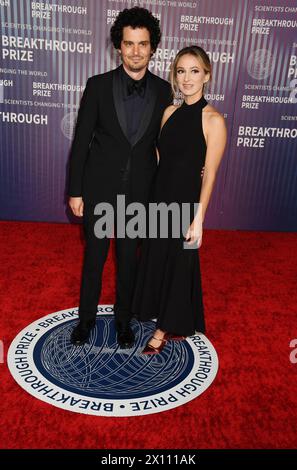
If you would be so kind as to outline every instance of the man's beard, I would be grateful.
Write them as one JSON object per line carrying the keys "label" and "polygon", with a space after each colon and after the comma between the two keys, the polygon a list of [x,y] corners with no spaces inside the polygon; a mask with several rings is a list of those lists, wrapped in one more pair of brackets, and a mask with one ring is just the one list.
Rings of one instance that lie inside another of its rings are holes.
{"label": "man's beard", "polygon": [[146,65],[141,65],[143,66],[129,66],[129,70],[132,72],[138,72],[144,69],[145,67],[146,69]]}
{"label": "man's beard", "polygon": [[138,72],[142,70],[147,67],[148,63],[147,61],[147,64],[144,60],[144,58],[141,58],[141,63],[138,63],[134,64],[133,62],[133,58],[130,58],[131,62],[128,65],[130,71],[134,72]]}

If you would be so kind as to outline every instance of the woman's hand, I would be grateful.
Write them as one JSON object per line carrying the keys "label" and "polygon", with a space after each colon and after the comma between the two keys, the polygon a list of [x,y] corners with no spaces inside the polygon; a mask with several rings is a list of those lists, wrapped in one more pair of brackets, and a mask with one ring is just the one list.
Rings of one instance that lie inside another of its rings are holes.
{"label": "woman's hand", "polygon": [[84,205],[82,197],[70,197],[69,200],[69,205],[74,215],[78,217],[82,217],[83,215],[83,211]]}
{"label": "woman's hand", "polygon": [[187,232],[186,237],[186,241],[188,245],[192,245],[197,244],[197,248],[200,248],[202,244],[202,235],[203,231],[201,217],[195,217]]}

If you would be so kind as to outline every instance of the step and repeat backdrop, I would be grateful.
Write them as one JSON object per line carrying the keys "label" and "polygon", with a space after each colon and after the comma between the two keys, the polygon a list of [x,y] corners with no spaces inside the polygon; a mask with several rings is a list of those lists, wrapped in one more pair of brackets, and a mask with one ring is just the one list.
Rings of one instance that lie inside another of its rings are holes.
{"label": "step and repeat backdrop", "polygon": [[150,71],[168,80],[171,61],[180,49],[191,44],[199,45],[207,51],[213,65],[213,80],[206,92],[206,99],[225,116],[228,129],[228,145],[221,165],[207,216],[205,226],[211,228],[295,231],[297,227],[297,1],[215,0],[180,1],[160,0],[143,1],[113,0],[70,0],[60,1],[0,0],[1,23],[0,66],[0,200],[0,218],[5,220],[51,221],[60,222],[74,221],[69,216],[66,193],[69,152],[80,99],[88,77],[115,68],[121,63],[109,39],[110,27],[119,11],[138,5],[149,9],[159,18],[163,35],[159,46],[149,65]]}

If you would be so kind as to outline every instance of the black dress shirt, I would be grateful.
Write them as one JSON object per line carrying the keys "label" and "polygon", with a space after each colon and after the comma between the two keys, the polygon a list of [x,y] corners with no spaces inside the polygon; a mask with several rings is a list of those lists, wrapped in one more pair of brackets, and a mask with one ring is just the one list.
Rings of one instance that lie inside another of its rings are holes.
{"label": "black dress shirt", "polygon": [[147,71],[143,78],[137,81],[132,79],[126,72],[122,66],[121,72],[122,84],[122,97],[124,104],[125,111],[126,115],[127,133],[128,140],[132,143],[133,142],[138,130],[140,122],[142,118],[145,107],[146,94],[147,90]]}

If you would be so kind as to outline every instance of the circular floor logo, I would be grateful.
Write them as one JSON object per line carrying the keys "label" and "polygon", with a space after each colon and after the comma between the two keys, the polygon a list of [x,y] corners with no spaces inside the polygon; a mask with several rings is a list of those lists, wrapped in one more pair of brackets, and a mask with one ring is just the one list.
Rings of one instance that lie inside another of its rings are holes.
{"label": "circular floor logo", "polygon": [[86,414],[105,416],[130,416],[156,413],[174,408],[194,399],[206,390],[215,378],[218,368],[218,360],[216,352],[209,340],[202,334],[190,337],[184,342],[169,341],[160,354],[150,356],[142,355],[141,351],[154,330],[154,321],[141,323],[133,319],[132,326],[136,339],[134,347],[126,350],[120,349],[116,341],[116,333],[114,325],[113,305],[100,305],[98,311],[96,326],[92,331],[87,344],[77,347],[70,344],[70,334],[77,321],[78,309],[69,309],[47,315],[31,324],[18,334],[11,344],[8,354],[8,365],[11,373],[19,385],[36,398],[63,409]]}

